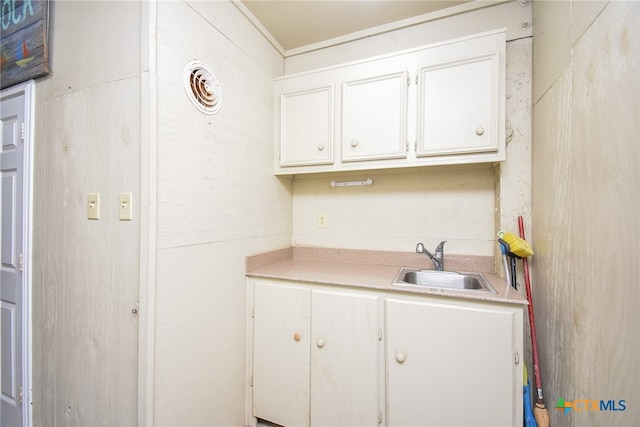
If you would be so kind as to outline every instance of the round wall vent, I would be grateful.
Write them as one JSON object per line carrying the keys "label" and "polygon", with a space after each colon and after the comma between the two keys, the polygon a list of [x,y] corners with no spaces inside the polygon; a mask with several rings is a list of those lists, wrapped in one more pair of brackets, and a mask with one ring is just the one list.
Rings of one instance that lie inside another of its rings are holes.
{"label": "round wall vent", "polygon": [[210,68],[198,60],[193,60],[186,64],[184,72],[184,86],[188,97],[192,103],[197,109],[206,114],[214,114],[218,112],[222,105],[222,94],[219,82]]}

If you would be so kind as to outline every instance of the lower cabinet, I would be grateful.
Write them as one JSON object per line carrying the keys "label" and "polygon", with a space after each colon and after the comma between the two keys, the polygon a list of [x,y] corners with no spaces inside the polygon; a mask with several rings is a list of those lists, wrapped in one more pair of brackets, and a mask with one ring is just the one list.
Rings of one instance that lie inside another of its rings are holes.
{"label": "lower cabinet", "polygon": [[522,309],[453,302],[440,302],[432,298],[422,301],[387,298],[386,303],[387,383],[387,418],[389,426],[513,426],[522,423],[522,366],[520,362],[522,350]]}
{"label": "lower cabinet", "polygon": [[352,292],[312,289],[308,286],[264,281],[256,281],[254,291],[253,366],[253,416],[285,426],[377,426],[380,416],[379,374],[380,368],[379,298],[375,295]]}
{"label": "lower cabinet", "polygon": [[263,283],[256,283],[254,300],[253,361],[253,415],[286,426],[300,426],[309,424],[309,402],[310,380],[309,370],[310,354],[310,290],[292,286],[285,286]]}
{"label": "lower cabinet", "polygon": [[253,317],[249,330],[248,368],[251,379],[248,395],[253,423],[257,417],[283,426],[510,426],[522,423],[522,347],[523,307],[519,305],[369,290],[266,279],[249,278],[250,296],[249,306]]}

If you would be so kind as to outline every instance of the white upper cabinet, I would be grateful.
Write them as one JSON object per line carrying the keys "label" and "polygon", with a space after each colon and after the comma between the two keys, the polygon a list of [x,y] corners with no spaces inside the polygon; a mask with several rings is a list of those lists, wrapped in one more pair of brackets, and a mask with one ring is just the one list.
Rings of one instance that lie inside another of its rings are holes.
{"label": "white upper cabinet", "polygon": [[280,103],[280,166],[318,165],[333,164],[334,120],[334,86],[330,84],[323,85],[308,78],[302,78],[294,81],[283,82],[281,86]]}
{"label": "white upper cabinet", "polygon": [[500,30],[324,69],[276,78],[276,149],[275,174],[293,174],[472,163],[491,163],[505,159],[504,125],[505,121],[504,99],[505,73],[505,31]]}
{"label": "white upper cabinet", "polygon": [[375,159],[396,158],[406,156],[406,144],[407,72],[400,72],[394,74],[345,82],[343,86],[342,155],[343,162]]}
{"label": "white upper cabinet", "polygon": [[[499,98],[501,93],[500,77],[500,53],[492,43],[485,46],[478,43],[456,43],[449,46],[444,46],[432,49],[429,53],[433,63],[419,68],[417,85],[418,97],[418,115],[417,156],[423,156],[462,153],[498,152],[498,129],[501,123]],[[445,48],[447,52],[437,52]]]}

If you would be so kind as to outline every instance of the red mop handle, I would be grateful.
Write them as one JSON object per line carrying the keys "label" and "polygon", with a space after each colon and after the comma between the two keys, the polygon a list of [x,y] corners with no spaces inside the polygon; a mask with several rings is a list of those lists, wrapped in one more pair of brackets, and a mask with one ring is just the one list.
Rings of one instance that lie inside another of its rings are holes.
{"label": "red mop handle", "polygon": [[[538,347],[533,306],[529,271],[528,266],[528,260],[525,256],[523,259],[523,265],[526,291],[528,302],[528,310],[530,326],[530,330],[532,343],[534,376],[536,384],[536,388],[539,400],[543,398],[542,393],[542,386],[541,375],[539,367]],[[519,215],[518,220],[520,236],[523,240],[526,240],[523,217]]]}

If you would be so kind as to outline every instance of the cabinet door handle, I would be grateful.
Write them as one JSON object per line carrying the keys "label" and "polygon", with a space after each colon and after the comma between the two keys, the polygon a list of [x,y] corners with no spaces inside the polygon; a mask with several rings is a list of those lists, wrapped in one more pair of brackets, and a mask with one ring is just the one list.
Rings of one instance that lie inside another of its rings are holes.
{"label": "cabinet door handle", "polygon": [[317,347],[319,348],[323,348],[325,344],[324,340],[322,339],[318,339],[317,343]]}
{"label": "cabinet door handle", "polygon": [[484,128],[482,127],[478,127],[476,130],[476,135],[481,136],[484,134]]}
{"label": "cabinet door handle", "polygon": [[356,140],[352,140],[351,142],[351,146],[355,148],[356,146],[357,148],[358,142],[357,140]]}
{"label": "cabinet door handle", "polygon": [[317,148],[319,150],[317,151],[322,151],[324,150],[324,146],[323,144],[319,144]]}
{"label": "cabinet door handle", "polygon": [[397,362],[401,364],[405,362],[406,358],[406,354],[399,352],[396,353],[396,358]]}
{"label": "cabinet door handle", "polygon": [[301,335],[299,333],[295,333],[293,337],[296,342],[299,342],[301,339]]}

